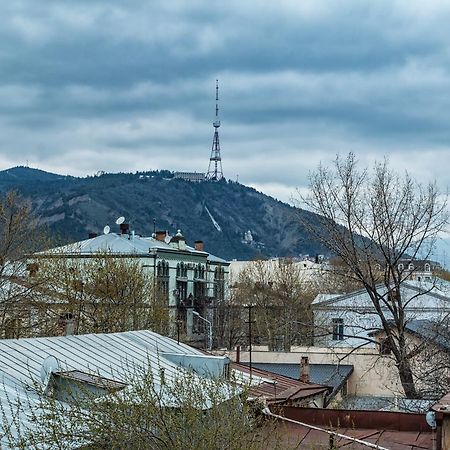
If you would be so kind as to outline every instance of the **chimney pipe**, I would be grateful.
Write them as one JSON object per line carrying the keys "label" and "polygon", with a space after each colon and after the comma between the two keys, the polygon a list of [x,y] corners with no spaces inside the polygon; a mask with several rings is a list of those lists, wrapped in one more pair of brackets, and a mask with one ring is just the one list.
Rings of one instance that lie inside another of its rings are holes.
{"label": "chimney pipe", "polygon": [[236,354],[235,359],[236,361],[234,362],[239,363],[240,363],[240,354],[241,348],[239,344],[236,348]]}
{"label": "chimney pipe", "polygon": [[204,245],[203,241],[199,240],[196,240],[194,243],[194,247],[196,251],[204,251]]}
{"label": "chimney pipe", "polygon": [[94,238],[98,236],[97,233],[92,232],[88,234],[88,239],[90,239]]}
{"label": "chimney pipe", "polygon": [[309,383],[310,379],[310,371],[309,358],[305,356],[306,357],[301,357],[300,372],[300,381],[301,381],[305,383]]}
{"label": "chimney pipe", "polygon": [[166,235],[166,231],[162,231],[160,230],[155,232],[155,239],[159,241],[164,242],[165,240]]}
{"label": "chimney pipe", "polygon": [[123,224],[120,224],[120,228],[121,234],[128,234],[129,230],[129,224],[125,223],[121,223]]}

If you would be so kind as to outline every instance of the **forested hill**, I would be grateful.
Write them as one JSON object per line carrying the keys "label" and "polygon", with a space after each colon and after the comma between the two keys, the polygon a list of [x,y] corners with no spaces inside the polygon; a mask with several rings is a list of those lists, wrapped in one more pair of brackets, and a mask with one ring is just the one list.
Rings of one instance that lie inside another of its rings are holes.
{"label": "forested hill", "polygon": [[101,233],[106,224],[110,225],[112,231],[119,231],[115,221],[117,217],[123,216],[137,234],[151,235],[156,218],[156,228],[174,233],[180,228],[191,246],[195,240],[203,240],[207,251],[227,259],[248,259],[260,254],[264,256],[295,256],[302,254],[324,253],[323,249],[310,238],[300,223],[299,217],[311,214],[292,207],[244,185],[228,181],[195,183],[174,179],[170,171],[156,171],[131,174],[101,174],[97,176],[82,178],[58,175],[26,167],[16,167],[0,172],[0,191],[4,193],[13,189],[31,199],[42,223],[46,224],[54,234],[66,242],[85,239],[90,232]]}

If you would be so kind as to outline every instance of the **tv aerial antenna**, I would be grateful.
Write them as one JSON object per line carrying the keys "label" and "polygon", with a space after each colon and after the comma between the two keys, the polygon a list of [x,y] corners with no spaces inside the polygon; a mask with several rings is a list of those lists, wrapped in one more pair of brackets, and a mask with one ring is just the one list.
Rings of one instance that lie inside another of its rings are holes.
{"label": "tv aerial antenna", "polygon": [[106,225],[103,230],[103,232],[105,235],[109,234],[110,230],[110,226],[108,225]]}
{"label": "tv aerial antenna", "polygon": [[123,222],[124,224],[125,218],[124,216],[120,216],[119,219],[118,217],[115,223],[118,225],[121,225]]}

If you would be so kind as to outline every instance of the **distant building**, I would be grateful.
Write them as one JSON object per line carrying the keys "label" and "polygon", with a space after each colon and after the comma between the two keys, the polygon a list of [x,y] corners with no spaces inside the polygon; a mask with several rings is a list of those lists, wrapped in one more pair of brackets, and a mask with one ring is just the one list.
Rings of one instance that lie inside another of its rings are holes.
{"label": "distant building", "polygon": [[[382,327],[381,320],[366,290],[364,289],[347,294],[319,294],[312,303],[314,318],[314,323],[316,330],[323,330],[315,340],[315,345],[331,347],[350,347],[355,348],[365,345],[365,347],[376,347],[369,335]],[[408,280],[401,284],[401,294],[405,307],[406,321],[427,319],[439,322],[450,314],[450,286],[444,281],[432,283],[413,281]],[[383,313],[388,319],[392,317],[389,307],[388,299],[391,294],[384,288],[385,303],[381,302],[380,306]],[[383,294],[382,287],[379,292]]]}
{"label": "distant building", "polygon": [[402,274],[403,278],[407,278],[411,280],[417,281],[421,281],[430,282],[433,280],[433,271],[441,269],[440,264],[429,260],[403,259],[399,261],[397,269]]}
{"label": "distant building", "polygon": [[205,175],[204,173],[190,172],[175,172],[173,178],[176,179],[180,179],[191,182],[202,182],[206,180]]}

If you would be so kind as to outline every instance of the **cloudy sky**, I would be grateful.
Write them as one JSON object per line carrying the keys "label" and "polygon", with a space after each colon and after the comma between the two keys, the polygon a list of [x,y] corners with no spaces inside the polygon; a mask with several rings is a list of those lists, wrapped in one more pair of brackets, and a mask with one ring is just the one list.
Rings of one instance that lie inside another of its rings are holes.
{"label": "cloudy sky", "polygon": [[298,0],[257,1],[97,0],[17,0],[0,3],[0,169],[23,164],[60,173],[85,176],[100,171],[131,171],[164,168],[174,170],[207,171],[213,132],[214,94],[215,79],[219,78],[222,127],[220,131],[224,174],[286,201],[307,183],[308,171],[333,159],[337,153],[355,152],[364,165],[388,155],[397,170],[408,170],[421,181],[436,179],[444,191],[450,185],[450,2],[348,0],[344,1]]}

